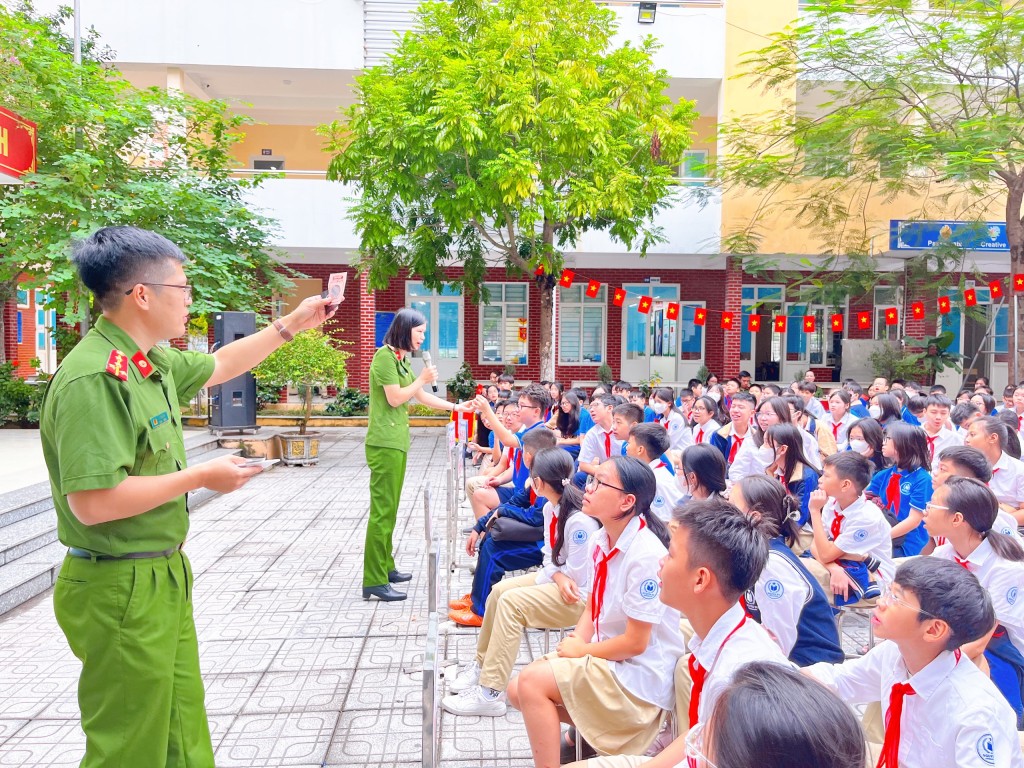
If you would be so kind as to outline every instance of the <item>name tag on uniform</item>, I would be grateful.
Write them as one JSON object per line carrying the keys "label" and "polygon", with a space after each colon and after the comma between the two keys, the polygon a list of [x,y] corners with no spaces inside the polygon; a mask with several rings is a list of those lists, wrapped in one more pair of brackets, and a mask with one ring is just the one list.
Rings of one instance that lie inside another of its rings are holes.
{"label": "name tag on uniform", "polygon": [[151,417],[149,421],[151,428],[156,428],[165,423],[169,422],[169,414],[165,411],[155,416]]}

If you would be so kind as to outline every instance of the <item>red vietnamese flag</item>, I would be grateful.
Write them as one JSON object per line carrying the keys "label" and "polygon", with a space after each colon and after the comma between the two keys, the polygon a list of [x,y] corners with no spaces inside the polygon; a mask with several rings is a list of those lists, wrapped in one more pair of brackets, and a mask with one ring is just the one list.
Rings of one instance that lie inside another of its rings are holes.
{"label": "red vietnamese flag", "polygon": [[925,308],[923,302],[917,301],[912,303],[911,308],[912,317],[915,319],[923,319],[925,316]]}
{"label": "red vietnamese flag", "polygon": [[951,310],[951,299],[947,296],[943,296],[938,299],[938,309],[939,313],[944,314],[948,314]]}
{"label": "red vietnamese flag", "polygon": [[644,296],[640,298],[638,306],[638,311],[644,314],[648,314],[652,306],[653,300],[650,296]]}
{"label": "red vietnamese flag", "polygon": [[676,302],[670,302],[667,307],[666,312],[666,318],[670,320],[677,320],[679,316],[680,304]]}
{"label": "red vietnamese flag", "polygon": [[1024,274],[1015,274],[1013,278],[1013,283],[1014,291],[1024,291]]}
{"label": "red vietnamese flag", "polygon": [[624,302],[626,297],[626,293],[624,289],[620,288],[616,288],[613,295],[612,300],[613,305],[620,307],[622,306]]}
{"label": "red vietnamese flag", "polygon": [[731,330],[733,327],[734,313],[730,312],[723,312],[720,323],[720,328],[724,330]]}
{"label": "red vietnamese flag", "polygon": [[809,333],[815,332],[816,328],[816,323],[814,315],[808,315],[803,317],[803,328],[804,332]]}
{"label": "red vietnamese flag", "polygon": [[1004,293],[1003,288],[1003,283],[999,280],[994,280],[988,284],[991,296],[994,299],[1002,298]]}
{"label": "red vietnamese flag", "polygon": [[885,323],[890,326],[898,324],[898,310],[895,308],[890,308],[886,310],[885,317]]}
{"label": "red vietnamese flag", "polygon": [[870,329],[872,325],[871,312],[864,311],[858,312],[857,316],[858,328],[864,330]]}
{"label": "red vietnamese flag", "polygon": [[785,315],[780,315],[774,317],[773,323],[775,332],[785,332],[786,330],[787,319]]}
{"label": "red vietnamese flag", "polygon": [[542,266],[538,266],[534,272],[535,276],[543,276],[545,273],[545,268]]}
{"label": "red vietnamese flag", "polygon": [[573,271],[566,268],[562,271],[559,282],[560,286],[567,288],[572,286],[575,275]]}
{"label": "red vietnamese flag", "polygon": [[832,331],[837,332],[843,332],[843,314],[833,314],[830,319]]}
{"label": "red vietnamese flag", "polygon": [[756,314],[752,314],[748,316],[748,321],[747,325],[748,331],[757,333],[760,329],[761,321],[761,316]]}
{"label": "red vietnamese flag", "polygon": [[586,295],[590,298],[596,298],[598,295],[600,290],[601,284],[599,281],[594,280],[590,280],[587,287],[586,291]]}
{"label": "red vietnamese flag", "polygon": [[706,322],[706,309],[698,307],[695,310],[694,324],[700,326],[705,326]]}
{"label": "red vietnamese flag", "polygon": [[964,291],[964,297],[965,305],[969,307],[977,305],[977,298],[975,289],[971,288]]}

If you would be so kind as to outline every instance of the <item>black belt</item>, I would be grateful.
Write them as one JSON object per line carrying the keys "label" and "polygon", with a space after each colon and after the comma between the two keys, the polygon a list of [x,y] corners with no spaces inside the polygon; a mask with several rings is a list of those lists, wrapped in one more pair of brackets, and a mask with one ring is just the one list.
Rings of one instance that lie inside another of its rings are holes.
{"label": "black belt", "polygon": [[135,552],[114,556],[114,555],[94,553],[77,547],[69,547],[68,554],[74,557],[96,561],[101,560],[116,560],[147,559],[163,557],[168,557],[180,550],[180,546],[176,546],[163,551],[149,552]]}

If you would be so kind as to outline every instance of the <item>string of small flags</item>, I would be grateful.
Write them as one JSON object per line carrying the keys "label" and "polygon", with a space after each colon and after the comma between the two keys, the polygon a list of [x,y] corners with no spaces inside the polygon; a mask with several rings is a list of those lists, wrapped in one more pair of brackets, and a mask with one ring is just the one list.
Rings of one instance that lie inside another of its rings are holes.
{"label": "string of small flags", "polygon": [[[692,310],[694,315],[692,321],[694,325],[705,327],[709,314],[718,315],[720,330],[733,330],[736,326],[736,312],[713,310],[679,302],[667,302],[665,317],[670,320],[678,320],[686,310]],[[558,285],[563,288],[570,288],[577,280],[586,281],[585,295],[590,298],[597,298],[606,283],[585,277],[566,267],[559,276]],[[611,304],[621,308],[630,296],[638,299],[637,310],[643,314],[648,314],[656,301],[652,296],[629,291],[621,287],[612,288]],[[773,330],[779,333],[787,332],[789,320],[802,321],[802,332],[813,333],[817,330],[816,315],[794,316],[779,314],[769,317]],[[857,311],[855,315],[855,327],[860,330],[871,330],[873,323],[873,311]],[[749,332],[758,332],[767,316],[748,313],[746,326]],[[991,299],[1001,299],[1005,294],[1003,280],[994,280],[987,283]],[[884,323],[887,327],[899,325],[900,310],[897,306],[885,309]],[[927,314],[924,302],[916,300],[910,304],[910,316],[916,320],[925,319]],[[830,314],[829,323],[832,332],[844,332],[844,313]],[[950,313],[953,305],[951,296],[937,297],[937,312],[942,315]],[[963,291],[963,304],[968,307],[976,306],[978,301],[976,288],[968,288]],[[1012,276],[1013,292],[1024,293],[1024,274],[1016,274]],[[542,265],[536,269],[534,274],[539,277],[547,273]]]}

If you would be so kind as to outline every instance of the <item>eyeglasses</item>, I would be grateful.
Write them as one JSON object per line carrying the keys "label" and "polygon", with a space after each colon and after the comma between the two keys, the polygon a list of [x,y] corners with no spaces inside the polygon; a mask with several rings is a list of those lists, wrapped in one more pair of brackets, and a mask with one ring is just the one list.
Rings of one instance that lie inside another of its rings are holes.
{"label": "eyeglasses", "polygon": [[690,729],[685,738],[684,742],[686,759],[688,768],[718,768],[707,757],[704,753],[703,737],[704,723],[698,723]]}
{"label": "eyeglasses", "polygon": [[951,508],[947,506],[938,505],[928,501],[925,506],[926,509],[933,509],[944,510],[949,511]]}
{"label": "eyeglasses", "polygon": [[533,405],[527,402],[518,402],[518,406],[520,410],[524,408],[534,408],[540,410],[539,406]]}
{"label": "eyeglasses", "polygon": [[622,488],[600,480],[596,476],[592,475],[587,478],[585,486],[586,490],[594,493],[599,487],[603,486],[608,487],[623,493],[630,493]]}
{"label": "eyeglasses", "polygon": [[887,585],[878,599],[879,602],[884,602],[890,604],[898,604],[906,608],[934,619],[941,620],[941,618],[918,607],[913,606],[903,599],[902,594],[898,595],[894,592],[893,585]]}
{"label": "eyeglasses", "polygon": [[[193,286],[187,283],[183,285],[177,284],[167,284],[157,283],[143,282],[139,284],[155,287],[170,287],[180,289],[184,291],[185,300],[191,300],[193,293]],[[124,295],[131,295],[134,289],[134,285],[131,289],[125,291]]]}

